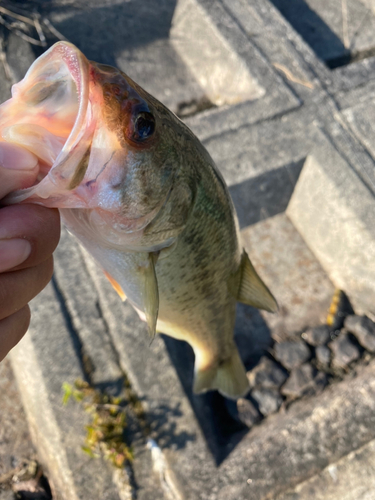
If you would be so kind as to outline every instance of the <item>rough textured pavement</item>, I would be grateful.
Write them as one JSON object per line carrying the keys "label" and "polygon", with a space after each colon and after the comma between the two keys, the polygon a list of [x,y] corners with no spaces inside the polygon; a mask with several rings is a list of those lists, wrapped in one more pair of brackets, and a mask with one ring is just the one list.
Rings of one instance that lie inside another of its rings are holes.
{"label": "rough textured pavement", "polygon": [[[271,352],[275,342],[300,339],[302,331],[325,322],[335,286],[346,291],[357,313],[375,317],[375,273],[375,155],[373,121],[375,102],[375,67],[372,5],[366,0],[323,2],[316,0],[162,0],[71,2],[52,1],[43,7],[58,30],[94,60],[117,65],[184,119],[211,153],[228,184],[237,209],[244,243],[255,266],[279,300],[280,312],[276,316],[239,306],[235,337],[248,370]],[[277,500],[330,499],[361,500],[375,498],[374,474],[375,364],[358,348],[359,362],[346,368],[323,392],[286,405],[250,429],[235,419],[232,405],[216,393],[192,396],[193,354],[185,344],[160,336],[150,346],[144,326],[129,305],[121,303],[98,268],[64,231],[57,253],[54,280],[32,304],[33,318],[29,333],[10,356],[34,442],[58,499],[70,499]],[[129,399],[129,437],[135,456],[131,471],[116,473],[103,462],[91,460],[80,451],[86,418],[77,404],[61,405],[61,384],[80,378],[89,380],[95,387],[123,395],[126,381],[145,413],[140,417],[134,397]],[[12,36],[8,45],[9,59],[14,75],[20,78],[35,55],[28,45]]]}
{"label": "rough textured pavement", "polygon": [[9,360],[6,360],[0,364],[0,406],[1,410],[0,417],[0,477],[3,477],[19,466],[23,459],[31,459],[35,454],[35,450],[30,437],[26,417],[15,383]]}

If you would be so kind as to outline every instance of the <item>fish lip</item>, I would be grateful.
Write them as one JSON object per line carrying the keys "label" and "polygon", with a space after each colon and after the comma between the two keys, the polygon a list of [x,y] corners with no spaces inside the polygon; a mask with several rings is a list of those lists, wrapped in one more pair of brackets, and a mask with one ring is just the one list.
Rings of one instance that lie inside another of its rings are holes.
{"label": "fish lip", "polygon": [[18,93],[33,72],[43,70],[53,58],[59,58],[64,62],[77,88],[78,98],[78,109],[72,129],[60,152],[56,158],[45,178],[32,187],[15,191],[6,196],[2,201],[2,205],[9,205],[24,202],[29,202],[31,198],[34,203],[38,203],[37,199],[43,199],[40,204],[46,205],[45,200],[46,197],[41,194],[38,186],[48,179],[51,186],[55,186],[61,178],[55,178],[54,171],[59,165],[63,164],[69,153],[77,144],[81,140],[82,131],[85,127],[88,117],[90,82],[90,63],[80,50],[72,44],[66,41],[62,41],[55,44],[48,50],[33,62],[23,79],[12,87],[12,97],[16,97]]}
{"label": "fish lip", "polygon": [[83,54],[83,53],[72,44],[68,42],[63,41],[55,44],[47,52],[51,51],[50,54],[52,56],[56,53],[58,53],[67,66],[72,78],[77,85],[79,106],[76,119],[68,138],[55,162],[57,165],[62,160],[61,156],[66,154],[75,144],[85,121],[87,113],[89,100],[89,62]]}

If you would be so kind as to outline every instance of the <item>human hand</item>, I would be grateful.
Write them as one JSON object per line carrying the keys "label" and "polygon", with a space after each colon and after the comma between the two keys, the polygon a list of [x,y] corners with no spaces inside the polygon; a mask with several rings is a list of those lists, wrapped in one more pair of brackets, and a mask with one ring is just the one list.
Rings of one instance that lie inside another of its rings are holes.
{"label": "human hand", "polygon": [[[30,321],[30,310],[27,304],[33,298],[45,287],[51,278],[53,269],[53,262],[52,253],[56,247],[60,236],[60,218],[57,210],[29,204],[0,207],[0,362],[19,341],[26,332]],[[39,168],[37,158],[26,150],[4,142],[0,142],[0,206],[1,199],[13,190],[29,187],[33,185],[38,174]]]}

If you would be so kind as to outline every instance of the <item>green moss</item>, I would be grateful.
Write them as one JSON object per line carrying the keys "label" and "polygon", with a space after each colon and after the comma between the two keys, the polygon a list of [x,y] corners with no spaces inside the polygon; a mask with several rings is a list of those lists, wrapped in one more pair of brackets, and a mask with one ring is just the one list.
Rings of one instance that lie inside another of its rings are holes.
{"label": "green moss", "polygon": [[82,404],[86,412],[90,414],[91,418],[89,425],[85,426],[86,432],[86,436],[82,450],[92,458],[102,456],[118,468],[122,468],[127,463],[133,461],[133,456],[132,451],[124,441],[124,434],[126,426],[126,414],[125,409],[126,401],[122,398],[117,398],[96,390],[86,382],[78,379],[73,385],[66,383],[63,384],[63,404],[67,404],[71,398]]}

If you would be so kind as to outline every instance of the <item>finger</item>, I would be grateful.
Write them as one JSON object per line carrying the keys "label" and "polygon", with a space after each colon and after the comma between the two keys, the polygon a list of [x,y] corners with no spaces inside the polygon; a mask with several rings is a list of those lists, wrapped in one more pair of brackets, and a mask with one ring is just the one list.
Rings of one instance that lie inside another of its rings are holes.
{"label": "finger", "polygon": [[48,260],[34,267],[0,274],[0,320],[15,313],[21,309],[44,288],[52,277],[53,267],[53,259],[51,256]]}
{"label": "finger", "polygon": [[[60,235],[60,217],[57,209],[52,209],[43,207],[36,205],[26,204],[6,207],[0,209],[0,270],[21,269],[35,266],[48,259],[57,246]],[[12,240],[16,240],[15,246],[22,244],[22,240],[27,240],[30,244],[29,254],[25,254],[23,259],[16,260],[18,257],[16,253],[12,248]],[[7,259],[14,259],[12,265],[12,260]]]}
{"label": "finger", "polygon": [[36,180],[39,170],[38,161],[37,157],[25,149],[12,143],[0,142],[0,199],[10,192],[32,186]]}
{"label": "finger", "polygon": [[19,189],[23,189],[29,187],[33,185],[38,175],[39,168],[37,165],[33,170],[27,171],[15,171],[3,169],[0,165],[0,199],[1,199],[11,192]]}
{"label": "finger", "polygon": [[22,309],[0,321],[0,361],[2,361],[7,354],[20,340],[27,331],[30,321],[30,311],[29,306],[22,307]]}

